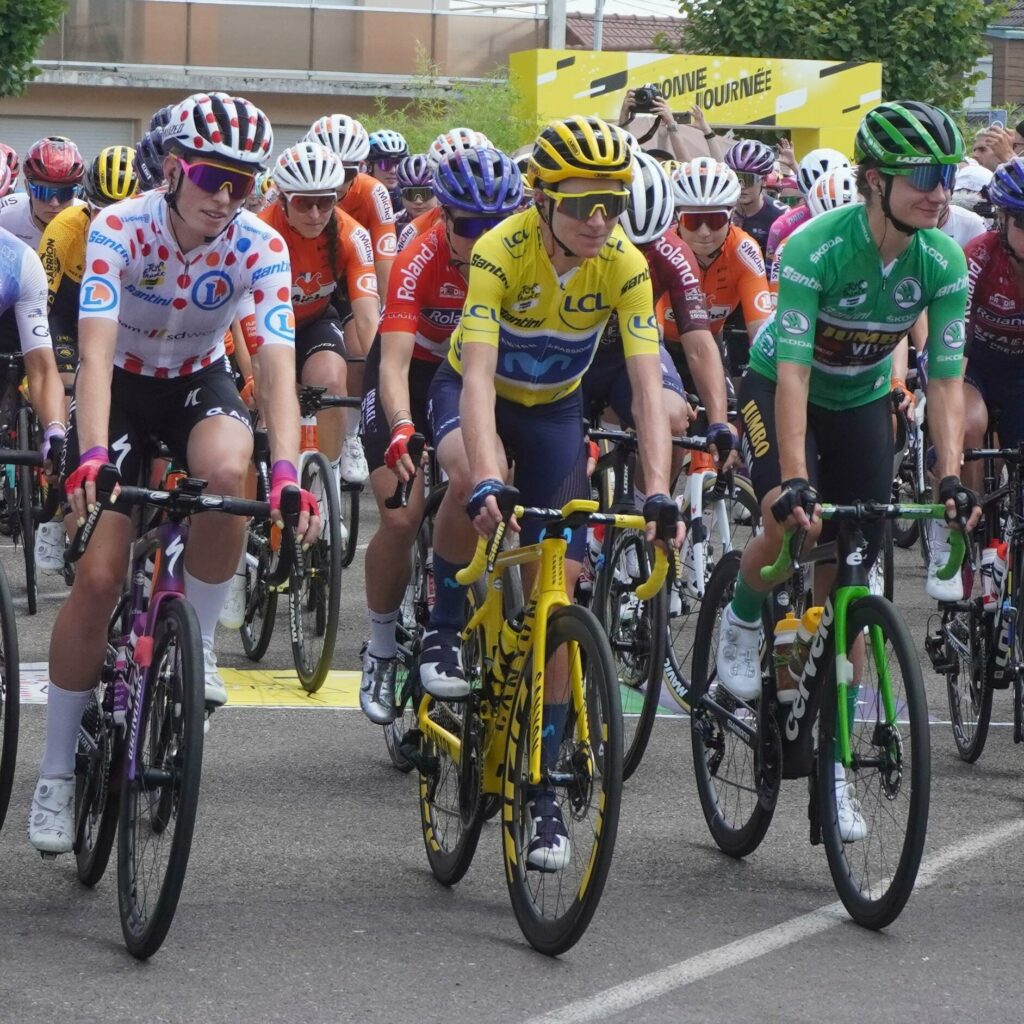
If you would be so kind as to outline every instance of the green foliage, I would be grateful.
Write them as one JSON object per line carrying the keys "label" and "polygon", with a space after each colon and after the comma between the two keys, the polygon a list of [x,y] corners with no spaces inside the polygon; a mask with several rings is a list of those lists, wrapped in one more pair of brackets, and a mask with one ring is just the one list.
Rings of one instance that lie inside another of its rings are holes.
{"label": "green foliage", "polygon": [[688,19],[682,40],[660,39],[662,49],[672,52],[826,60],[879,61],[883,64],[883,96],[888,99],[919,99],[953,110],[961,107],[981,75],[974,71],[977,61],[989,51],[983,36],[986,27],[1004,15],[1009,6],[1002,0],[875,0],[869,4],[860,0],[678,0],[681,13]]}
{"label": "green foliage", "polygon": [[383,98],[377,97],[375,117],[366,121],[367,130],[386,127],[401,132],[408,142],[411,152],[423,152],[438,135],[454,127],[469,127],[486,135],[495,146],[509,153],[534,139],[538,127],[532,120],[522,117],[523,101],[515,86],[504,77],[505,70],[497,70],[478,83],[460,83],[453,88],[441,81],[437,66],[431,64],[425,52],[420,50],[417,60],[417,69],[413,84],[415,98],[396,109]]}
{"label": "green foliage", "polygon": [[0,96],[14,96],[23,93],[29,81],[40,72],[31,65],[44,38],[56,28],[66,6],[65,0],[16,0],[16,2],[3,5],[4,15],[0,22]]}

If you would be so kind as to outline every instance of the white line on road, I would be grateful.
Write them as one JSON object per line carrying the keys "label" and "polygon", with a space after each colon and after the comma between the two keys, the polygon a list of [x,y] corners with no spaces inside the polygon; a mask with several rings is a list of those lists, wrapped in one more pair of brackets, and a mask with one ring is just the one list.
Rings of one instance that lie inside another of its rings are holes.
{"label": "white line on road", "polygon": [[[578,1024],[605,1019],[660,997],[672,991],[748,962],[822,932],[848,918],[842,903],[836,902],[757,933],[613,987],[539,1017],[531,1018],[531,1024]],[[933,884],[944,871],[958,863],[972,859],[1024,833],[1024,820],[1015,820],[946,848],[928,859],[919,871],[916,888],[921,889]]]}

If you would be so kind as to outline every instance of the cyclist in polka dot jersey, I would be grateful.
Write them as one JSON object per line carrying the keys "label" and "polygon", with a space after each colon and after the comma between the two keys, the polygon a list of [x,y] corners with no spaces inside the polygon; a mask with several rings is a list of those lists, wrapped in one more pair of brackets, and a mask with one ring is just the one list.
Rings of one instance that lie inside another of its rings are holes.
{"label": "cyclist in polka dot jersey", "polygon": [[[162,440],[189,475],[206,479],[210,493],[242,496],[253,451],[251,422],[225,363],[224,334],[234,318],[254,317],[253,346],[261,380],[260,401],[272,451],[271,517],[279,523],[283,492],[299,487],[296,468],[299,435],[290,264],[282,237],[241,207],[273,145],[267,117],[245,100],[215,93],[190,95],[173,109],[164,131],[166,191],[111,205],[95,220],[89,232],[80,298],[79,367],[65,452],[66,490],[72,511],[66,526],[80,525],[95,497],[96,477],[103,464],[114,463],[123,482],[136,483],[153,436]],[[73,587],[55,622],[50,652],[46,743],[29,821],[29,841],[42,852],[59,853],[72,850],[75,747],[80,720],[105,659],[107,625],[126,573],[133,523],[116,503],[97,523],[90,546],[78,564]],[[228,699],[213,653],[214,631],[244,544],[245,520],[212,512],[192,522],[181,568],[186,598],[196,611],[204,648],[206,705],[214,708]],[[300,491],[299,537],[308,544],[319,534],[317,501]]]}

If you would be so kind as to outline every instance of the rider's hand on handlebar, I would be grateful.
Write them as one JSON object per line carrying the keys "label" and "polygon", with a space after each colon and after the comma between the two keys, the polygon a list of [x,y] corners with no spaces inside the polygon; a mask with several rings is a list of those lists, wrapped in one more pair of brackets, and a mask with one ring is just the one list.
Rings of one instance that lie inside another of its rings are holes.
{"label": "rider's hand on handlebar", "polygon": [[[473,521],[474,527],[481,536],[488,538],[492,536],[504,518],[499,507],[498,499],[506,489],[502,481],[495,478],[489,478],[478,483],[472,492],[466,507],[467,513]],[[512,529],[518,533],[519,527],[513,518],[508,522]]]}
{"label": "rider's hand on handlebar", "polygon": [[[892,378],[891,383],[891,394],[894,398],[894,403],[896,410],[903,413],[909,418],[912,416],[916,405],[916,399],[914,395],[906,386],[903,380],[896,378]],[[896,396],[899,396],[898,403],[896,401]]]}
{"label": "rider's hand on handlebar", "polygon": [[[681,547],[686,535],[686,525],[679,513],[678,505],[667,494],[653,494],[646,499],[642,512],[646,523],[645,535],[648,542],[663,544],[670,538],[673,547],[677,549]],[[666,531],[670,532],[670,537],[666,537]]]}
{"label": "rider's hand on handlebar", "polygon": [[963,485],[958,477],[952,475],[943,478],[939,484],[938,493],[939,501],[946,506],[946,519],[952,524],[959,524],[968,534],[974,529],[980,519],[982,509],[975,492]]}
{"label": "rider's hand on handlebar", "polygon": [[401,421],[393,427],[390,442],[385,453],[385,462],[388,468],[392,470],[401,482],[406,482],[414,477],[416,469],[408,452],[408,442],[415,433],[415,426],[409,421]]}
{"label": "rider's hand on handlebar", "polygon": [[[298,475],[294,464],[287,460],[278,460],[273,465],[271,473],[271,483],[269,499],[271,522],[283,528],[285,524],[281,508],[283,492],[292,488],[298,489]],[[318,504],[315,497],[307,491],[299,489],[300,497],[298,522],[295,527],[296,538],[306,547],[312,544],[320,534],[321,524]]]}
{"label": "rider's hand on handlebar", "polygon": [[821,511],[817,492],[805,478],[792,478],[781,483],[781,493],[771,507],[773,518],[786,528],[807,530]]}
{"label": "rider's hand on handlebar", "polygon": [[738,461],[738,440],[736,430],[731,425],[723,423],[711,423],[707,431],[707,438],[716,467],[721,472],[730,468]]}
{"label": "rider's hand on handlebar", "polygon": [[96,479],[101,468],[109,462],[109,453],[105,447],[95,446],[82,455],[78,466],[68,477],[65,483],[65,491],[79,527],[85,524],[86,515],[94,509],[96,501]]}
{"label": "rider's hand on handlebar", "polygon": [[59,471],[65,438],[65,430],[63,425],[55,422],[46,427],[40,446],[40,453],[44,461],[44,470],[47,476],[52,477]]}

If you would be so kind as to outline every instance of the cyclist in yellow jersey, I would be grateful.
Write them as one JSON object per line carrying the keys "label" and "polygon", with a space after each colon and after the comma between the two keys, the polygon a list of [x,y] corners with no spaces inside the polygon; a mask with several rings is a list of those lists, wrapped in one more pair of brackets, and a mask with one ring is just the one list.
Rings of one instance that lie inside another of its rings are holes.
{"label": "cyclist in yellow jersey", "polygon": [[[593,358],[611,313],[618,313],[633,397],[633,413],[641,444],[641,461],[651,496],[644,507],[651,537],[660,511],[674,519],[675,505],[668,496],[671,447],[649,270],[645,259],[616,224],[625,208],[632,174],[632,155],[624,132],[595,118],[576,117],[550,123],[537,138],[529,165],[536,206],[508,218],[478,240],[470,260],[466,303],[447,358],[433,378],[428,405],[438,459],[452,478],[435,523],[433,562],[436,600],[423,641],[419,678],[426,691],[443,700],[465,697],[469,691],[459,658],[459,631],[464,624],[465,589],[456,583],[456,572],[468,562],[475,545],[474,530],[489,536],[501,520],[497,501],[508,473],[504,451],[510,450],[515,464],[515,482],[524,504],[554,507],[588,495],[580,381]],[[570,857],[568,837],[554,791],[542,785],[530,796],[532,830],[527,862],[540,871],[561,871]],[[547,680],[542,764],[553,764],[567,723],[566,685]],[[571,594],[581,567],[586,533],[578,529],[569,542],[565,584]],[[540,530],[526,523],[521,531],[521,543],[536,542]],[[452,227],[473,229],[464,218]],[[524,571],[524,588],[532,583]]]}

